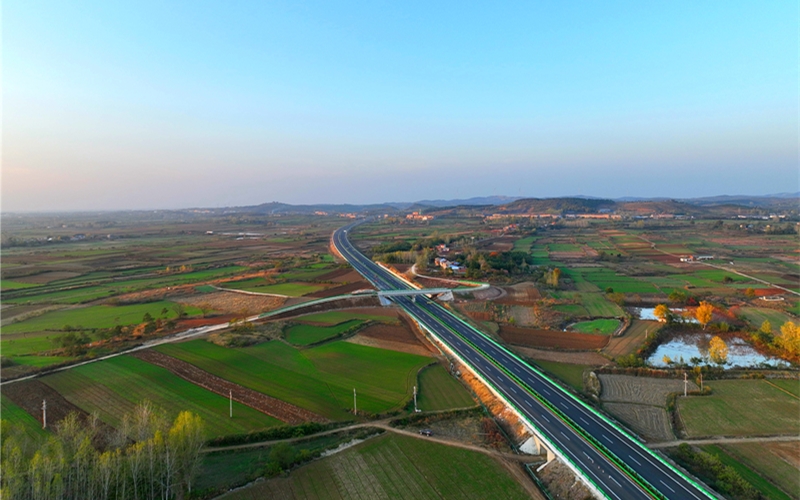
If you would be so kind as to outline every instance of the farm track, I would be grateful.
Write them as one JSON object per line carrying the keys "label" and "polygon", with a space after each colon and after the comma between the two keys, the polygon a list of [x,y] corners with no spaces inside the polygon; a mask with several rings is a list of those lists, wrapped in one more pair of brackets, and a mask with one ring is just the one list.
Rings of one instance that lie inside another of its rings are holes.
{"label": "farm track", "polygon": [[295,425],[310,421],[319,422],[327,422],[327,419],[308,410],[295,406],[283,401],[223,379],[205,371],[189,363],[153,350],[144,350],[131,354],[135,357],[168,370],[182,379],[215,393],[226,397],[230,396],[236,401],[289,424]]}

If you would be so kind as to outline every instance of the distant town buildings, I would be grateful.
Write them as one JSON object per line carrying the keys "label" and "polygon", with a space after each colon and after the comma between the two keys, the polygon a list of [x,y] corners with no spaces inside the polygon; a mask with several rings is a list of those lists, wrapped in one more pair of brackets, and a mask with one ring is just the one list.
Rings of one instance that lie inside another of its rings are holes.
{"label": "distant town buildings", "polygon": [[406,217],[407,220],[420,221],[429,221],[434,219],[434,215],[424,215],[419,212],[415,211],[410,214],[407,214]]}

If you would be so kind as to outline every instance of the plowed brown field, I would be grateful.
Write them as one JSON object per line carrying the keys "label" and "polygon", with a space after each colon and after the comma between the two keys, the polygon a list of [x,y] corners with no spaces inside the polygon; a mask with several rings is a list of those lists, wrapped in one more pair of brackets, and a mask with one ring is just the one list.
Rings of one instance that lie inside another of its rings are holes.
{"label": "plowed brown field", "polygon": [[583,334],[572,332],[565,332],[558,330],[549,330],[515,327],[501,324],[499,332],[500,337],[505,341],[512,344],[534,347],[556,348],[576,350],[587,350],[600,349],[608,343],[610,337],[606,336]]}

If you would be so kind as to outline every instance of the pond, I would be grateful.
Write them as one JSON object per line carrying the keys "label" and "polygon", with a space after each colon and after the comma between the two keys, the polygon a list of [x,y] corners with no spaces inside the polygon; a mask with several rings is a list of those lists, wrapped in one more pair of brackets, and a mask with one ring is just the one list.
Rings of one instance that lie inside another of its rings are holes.
{"label": "pond", "polygon": [[[655,308],[635,308],[636,311],[638,311],[640,319],[645,320],[658,321],[658,319],[654,313]],[[692,323],[697,323],[697,321],[694,317],[688,316],[683,316],[685,310],[677,308],[670,308],[671,312],[685,322]]]}
{"label": "pond", "polygon": [[[668,342],[661,344],[647,361],[649,365],[656,367],[663,367],[668,366],[662,361],[665,355],[675,362],[679,362],[682,357],[684,362],[689,363],[691,358],[695,357],[703,359],[706,364],[714,364],[710,361],[708,350],[712,334],[700,332],[675,335]],[[728,361],[724,368],[728,369],[737,367],[742,368],[774,367],[781,368],[788,368],[792,366],[786,361],[761,354],[739,337],[730,337],[724,339],[728,347]]]}

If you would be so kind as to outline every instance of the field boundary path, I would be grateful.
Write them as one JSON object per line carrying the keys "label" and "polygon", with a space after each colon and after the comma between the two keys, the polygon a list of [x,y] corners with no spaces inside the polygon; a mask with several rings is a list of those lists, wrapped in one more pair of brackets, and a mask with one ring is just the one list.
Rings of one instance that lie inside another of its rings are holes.
{"label": "field boundary path", "polygon": [[760,437],[717,438],[688,440],[678,440],[647,444],[648,447],[652,449],[674,447],[683,444],[696,445],[719,444],[751,443],[768,442],[783,442],[800,441],[800,436],[794,435],[788,435],[784,436]]}
{"label": "field boundary path", "polygon": [[295,425],[310,421],[323,423],[328,420],[310,411],[221,378],[205,371],[187,362],[153,350],[135,352],[133,356],[147,362],[166,369],[184,380],[225,397],[230,397],[236,401],[289,424]]}

